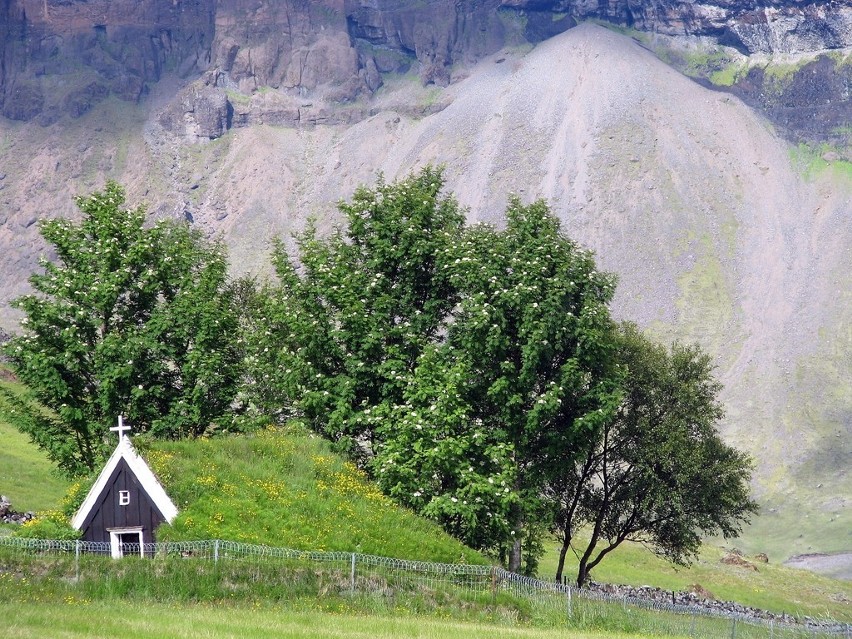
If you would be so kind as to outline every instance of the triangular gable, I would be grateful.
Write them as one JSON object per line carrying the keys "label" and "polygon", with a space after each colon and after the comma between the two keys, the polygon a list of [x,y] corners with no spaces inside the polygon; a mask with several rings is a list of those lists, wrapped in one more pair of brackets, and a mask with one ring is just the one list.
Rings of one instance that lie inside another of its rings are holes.
{"label": "triangular gable", "polygon": [[71,523],[73,528],[80,530],[86,521],[121,460],[125,461],[130,470],[136,477],[145,492],[164,517],[166,522],[171,523],[178,514],[177,509],[148,465],[136,451],[127,436],[120,438],[119,444],[100,473],[95,483],[87,495],[83,503],[73,518]]}

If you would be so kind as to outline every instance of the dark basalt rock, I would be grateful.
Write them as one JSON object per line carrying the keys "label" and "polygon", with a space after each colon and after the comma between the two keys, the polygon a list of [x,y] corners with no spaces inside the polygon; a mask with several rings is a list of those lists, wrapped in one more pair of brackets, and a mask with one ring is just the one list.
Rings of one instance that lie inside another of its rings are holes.
{"label": "dark basalt rock", "polygon": [[[422,83],[443,86],[451,82],[453,67],[470,64],[507,46],[539,42],[568,29],[582,20],[597,19],[636,29],[676,36],[706,36],[747,53],[813,51],[852,46],[852,7],[847,2],[806,0],[549,0],[430,0],[415,3],[398,0],[195,0],[177,3],[167,0],[0,0],[0,112],[5,118],[50,124],[64,116],[79,117],[108,95],[132,102],[142,99],[151,85],[168,72],[213,88],[251,96],[262,88],[272,88],[285,97],[265,104],[236,105],[212,91],[180,96],[192,138],[216,138],[226,127],[262,121],[292,123],[343,121],[356,117],[353,111],[334,115],[334,105],[348,105],[376,91],[382,85],[382,74],[417,69]],[[837,119],[848,118],[848,110],[837,99],[849,93],[848,78],[819,67],[813,77],[801,73],[780,95],[767,94],[759,71],[735,90],[786,129],[812,138],[814,130],[838,129]],[[330,105],[322,111],[305,112],[298,104],[307,99]],[[183,124],[166,114],[167,129],[183,131]]]}

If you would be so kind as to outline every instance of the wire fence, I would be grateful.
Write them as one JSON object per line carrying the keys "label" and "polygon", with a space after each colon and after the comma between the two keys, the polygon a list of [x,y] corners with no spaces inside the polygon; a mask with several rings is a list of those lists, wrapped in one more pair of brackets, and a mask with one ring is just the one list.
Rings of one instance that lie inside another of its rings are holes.
{"label": "wire fence", "polygon": [[133,556],[166,560],[171,559],[190,560],[200,567],[232,567],[238,572],[250,572],[262,567],[275,568],[275,579],[289,581],[311,569],[325,580],[325,586],[317,586],[317,593],[364,594],[392,597],[401,592],[419,589],[448,590],[474,596],[496,607],[508,597],[523,603],[532,617],[563,621],[578,627],[616,626],[622,630],[658,635],[732,639],[852,639],[852,625],[834,620],[736,612],[710,607],[663,602],[590,590],[518,575],[495,566],[425,562],[345,552],[307,551],[218,540],[148,543],[125,543],[117,548],[110,543],[67,540],[40,540],[0,536],[0,551],[30,557],[63,557],[77,582],[81,577],[81,567],[98,557]]}

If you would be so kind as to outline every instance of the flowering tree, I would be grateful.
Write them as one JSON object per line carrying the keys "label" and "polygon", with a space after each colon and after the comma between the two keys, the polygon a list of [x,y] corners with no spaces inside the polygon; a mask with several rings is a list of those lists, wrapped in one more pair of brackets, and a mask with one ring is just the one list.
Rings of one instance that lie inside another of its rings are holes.
{"label": "flowering tree", "polygon": [[472,544],[506,551],[510,570],[520,570],[523,556],[527,559],[525,570],[533,571],[539,550],[537,537],[551,513],[542,489],[546,480],[572,462],[584,438],[590,437],[614,409],[618,383],[612,369],[612,323],[607,312],[615,278],[596,270],[593,256],[560,233],[559,223],[542,201],[526,206],[513,198],[508,208],[506,230],[477,226],[451,247],[447,270],[461,297],[445,341],[419,363],[400,404],[387,416],[376,460],[378,481],[391,493],[420,512],[431,514]]}
{"label": "flowering tree", "polygon": [[[474,547],[499,553],[511,570],[535,571],[542,533],[562,527],[572,478],[604,434],[622,419],[624,395],[629,392],[623,346],[608,310],[616,279],[596,269],[593,255],[568,239],[543,201],[524,206],[517,198],[510,199],[505,230],[482,226],[466,229],[454,199],[440,196],[442,173],[429,167],[399,182],[359,189],[350,203],[341,204],[347,227],[324,240],[311,229],[300,239],[298,259],[294,264],[279,245],[273,257],[280,284],[262,290],[248,337],[252,402],[269,413],[288,405],[315,429],[359,456],[385,493],[421,514],[439,521],[445,529]],[[659,455],[665,444],[652,436],[630,440],[648,456]],[[690,542],[694,522],[682,511],[683,538]],[[636,500],[648,486],[630,476]],[[683,379],[683,398],[699,391]],[[577,510],[567,530],[580,520]],[[665,530],[675,531],[674,517]]]}
{"label": "flowering tree", "polygon": [[162,222],[146,227],[143,209],[124,209],[124,192],[116,183],[108,183],[103,191],[76,199],[83,221],[56,219],[41,223],[41,233],[54,250],[56,261],[41,259],[42,272],[29,278],[36,293],[19,298],[13,303],[25,313],[23,335],[12,339],[5,348],[17,375],[44,408],[6,391],[0,408],[68,474],[92,470],[109,446],[104,435],[120,413],[130,420],[136,433],[148,431],[162,437],[195,436],[206,432],[212,422],[228,411],[239,381],[239,354],[235,347],[237,319],[228,288],[226,255],[222,244],[206,242],[186,225]]}
{"label": "flowering tree", "polygon": [[370,416],[378,436],[377,452],[371,466],[377,482],[384,492],[402,504],[441,523],[443,528],[475,549],[498,551],[511,539],[512,527],[508,517],[519,497],[514,488],[517,472],[513,448],[500,438],[500,433],[488,428],[470,402],[471,373],[463,360],[448,361],[446,348],[430,348],[422,357],[404,392],[402,403],[391,406],[383,405]]}
{"label": "flowering tree", "polygon": [[258,308],[259,324],[251,339],[250,375],[260,382],[255,402],[267,411],[289,403],[320,432],[354,452],[374,441],[371,414],[379,405],[400,403],[407,379],[425,346],[440,340],[447,317],[458,299],[445,266],[449,248],[464,225],[464,216],[453,198],[442,196],[442,170],[428,167],[398,182],[387,184],[381,178],[375,188],[358,188],[350,202],[339,204],[347,225],[329,238],[319,238],[312,227],[299,240],[298,268],[279,245],[273,257],[280,286],[265,289],[266,301]]}

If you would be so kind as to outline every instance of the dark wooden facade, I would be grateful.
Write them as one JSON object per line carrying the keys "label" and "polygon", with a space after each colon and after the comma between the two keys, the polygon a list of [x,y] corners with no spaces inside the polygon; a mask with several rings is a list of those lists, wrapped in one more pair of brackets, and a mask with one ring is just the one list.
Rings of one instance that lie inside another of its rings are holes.
{"label": "dark wooden facade", "polygon": [[[141,527],[143,543],[154,543],[154,530],[166,519],[144,489],[138,479],[124,459],[120,459],[109,477],[105,486],[81,527],[82,539],[87,541],[110,542],[110,529],[121,529]],[[130,501],[125,505],[120,505],[120,491],[128,491]]]}

